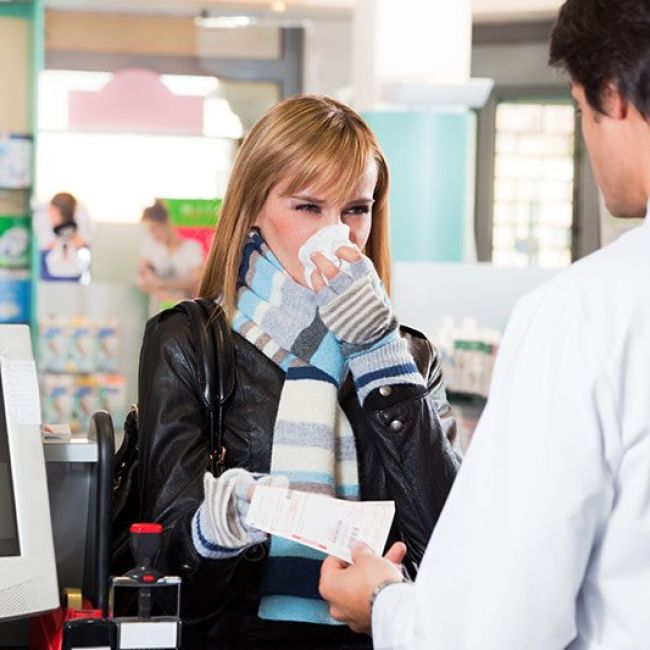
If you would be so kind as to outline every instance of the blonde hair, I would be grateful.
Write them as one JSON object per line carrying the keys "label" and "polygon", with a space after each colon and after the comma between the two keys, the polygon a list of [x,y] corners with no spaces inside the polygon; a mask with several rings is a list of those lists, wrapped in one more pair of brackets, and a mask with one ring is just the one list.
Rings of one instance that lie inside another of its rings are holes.
{"label": "blonde hair", "polygon": [[235,159],[211,249],[206,262],[199,290],[200,296],[211,299],[221,296],[221,302],[228,317],[232,318],[236,306],[238,277],[244,243],[272,188],[287,179],[287,196],[317,184],[330,190],[333,195],[325,199],[344,199],[356,190],[371,161],[377,163],[378,177],[373,197],[372,226],[365,253],[373,262],[386,288],[390,292],[390,261],[388,227],[388,204],[389,174],[387,165],[375,136],[360,116],[348,106],[328,97],[302,95],[285,100],[267,111],[246,136]]}

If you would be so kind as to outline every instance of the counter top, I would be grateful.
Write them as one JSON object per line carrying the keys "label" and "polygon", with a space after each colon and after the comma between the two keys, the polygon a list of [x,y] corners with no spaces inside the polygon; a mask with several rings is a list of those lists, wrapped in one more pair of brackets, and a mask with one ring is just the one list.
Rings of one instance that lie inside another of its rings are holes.
{"label": "counter top", "polygon": [[74,438],[65,440],[43,440],[45,458],[46,462],[64,462],[93,463],[97,461],[97,445],[96,441],[85,438]]}

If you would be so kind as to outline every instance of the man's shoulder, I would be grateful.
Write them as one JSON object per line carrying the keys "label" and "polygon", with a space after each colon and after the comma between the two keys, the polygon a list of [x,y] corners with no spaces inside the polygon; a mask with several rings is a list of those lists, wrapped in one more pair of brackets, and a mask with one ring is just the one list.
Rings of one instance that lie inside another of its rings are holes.
{"label": "man's shoulder", "polygon": [[612,340],[631,331],[639,318],[650,317],[650,254],[650,233],[640,231],[628,233],[615,242],[575,263],[521,298],[516,305],[511,320],[525,328],[534,321],[551,331],[555,330],[559,332],[575,323],[579,323],[582,331],[599,340]]}
{"label": "man's shoulder", "polygon": [[547,295],[566,296],[567,299],[585,302],[594,297],[600,303],[610,300],[620,299],[621,295],[650,294],[647,283],[643,278],[650,278],[650,238],[645,230],[639,228],[627,233],[614,242],[572,264],[531,293],[539,297]]}

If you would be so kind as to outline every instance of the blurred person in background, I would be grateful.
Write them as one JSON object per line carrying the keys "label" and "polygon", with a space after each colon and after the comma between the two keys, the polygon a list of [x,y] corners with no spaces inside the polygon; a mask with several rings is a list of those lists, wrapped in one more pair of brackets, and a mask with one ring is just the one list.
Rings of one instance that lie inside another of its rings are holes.
{"label": "blurred person in background", "polygon": [[[415,583],[405,584],[397,567],[364,548],[355,549],[352,566],[330,557],[323,566],[320,588],[334,617],[361,631],[371,627],[376,650],[646,650],[650,645],[650,227],[647,221],[600,251],[581,260],[521,300],[515,308],[497,358],[489,400],[458,477],[429,544]],[[650,209],[650,2],[646,0],[568,0],[562,7],[551,38],[550,63],[567,70],[594,172],[610,213],[620,218],[642,218]]]}
{"label": "blurred person in background", "polygon": [[139,288],[150,296],[150,310],[153,314],[158,312],[161,308],[195,295],[198,288],[204,256],[203,248],[198,241],[182,238],[175,232],[165,205],[159,200],[144,209],[141,220],[147,230],[139,261],[136,283]]}
{"label": "blurred person in background", "polygon": [[91,255],[89,245],[80,234],[77,216],[79,205],[75,196],[67,192],[60,192],[53,196],[47,208],[47,213],[51,232],[51,236],[41,250],[41,279],[52,281],[76,281],[86,284],[90,281],[90,267]]}

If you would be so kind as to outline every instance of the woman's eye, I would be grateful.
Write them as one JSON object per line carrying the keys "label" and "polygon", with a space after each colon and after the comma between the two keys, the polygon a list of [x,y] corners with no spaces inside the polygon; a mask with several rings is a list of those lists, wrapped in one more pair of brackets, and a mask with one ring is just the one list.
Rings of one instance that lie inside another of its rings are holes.
{"label": "woman's eye", "polygon": [[370,209],[369,206],[357,206],[350,208],[347,212],[347,214],[356,215],[368,214]]}
{"label": "woman's eye", "polygon": [[316,213],[320,212],[320,207],[314,204],[299,204],[301,205],[297,205],[295,209],[300,211]]}

